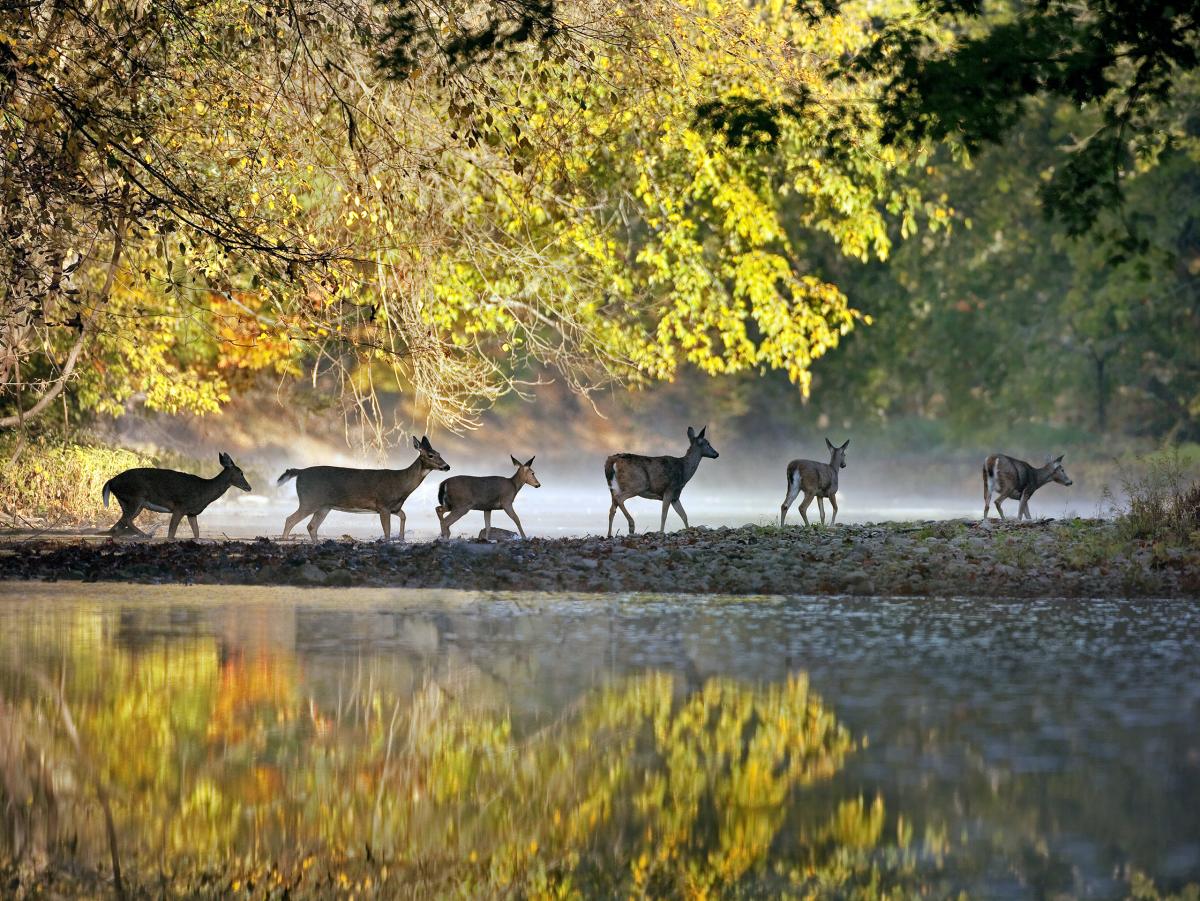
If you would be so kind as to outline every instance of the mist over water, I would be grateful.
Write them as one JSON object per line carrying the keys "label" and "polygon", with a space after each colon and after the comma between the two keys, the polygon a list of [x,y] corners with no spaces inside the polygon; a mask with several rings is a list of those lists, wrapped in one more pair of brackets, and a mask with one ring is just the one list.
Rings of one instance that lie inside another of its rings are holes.
{"label": "mist over water", "polygon": [[[976,470],[964,474],[962,466],[949,461],[932,469],[945,475],[922,490],[912,472],[880,462],[851,463],[840,474],[838,523],[978,519],[982,512],[982,482]],[[587,461],[551,454],[534,462],[542,488],[522,487],[514,504],[528,536],[554,538],[606,534],[610,499],[603,473],[603,455]],[[691,525],[713,528],[779,524],[779,507],[785,496],[786,457],[771,469],[743,467],[734,455],[723,454],[718,460],[705,460],[681,497]],[[285,517],[296,509],[295,481],[276,486],[273,478],[268,485],[255,484],[252,495],[230,492],[200,519],[204,537],[279,537]],[[405,504],[407,540],[429,540],[439,535],[435,511],[439,482],[454,475],[511,475],[513,468],[505,456],[480,461],[445,453],[453,468],[449,473],[431,473]],[[1029,505],[1035,518],[1092,517],[1102,512],[1099,494],[1078,483],[1070,488],[1052,484],[1040,489]],[[376,539],[383,535],[378,515],[334,512],[321,525],[320,538]],[[657,500],[635,499],[626,502],[640,532],[658,530],[662,504]],[[451,537],[474,537],[483,527],[483,513],[473,512],[454,524]],[[515,526],[501,510],[492,514],[492,526],[516,531]],[[796,501],[788,511],[787,525],[802,525]],[[626,520],[618,509],[613,526],[615,534],[627,532]],[[668,532],[683,526],[673,509],[667,517]],[[807,511],[812,524],[821,521],[815,499]],[[375,466],[374,460],[338,461],[346,465]],[[1005,502],[1008,517],[1016,517],[1017,501]],[[394,454],[402,462],[389,465],[407,465],[408,451]],[[303,522],[292,535],[306,538]],[[399,519],[392,519],[393,535],[398,533]],[[826,502],[826,519],[833,511]]]}

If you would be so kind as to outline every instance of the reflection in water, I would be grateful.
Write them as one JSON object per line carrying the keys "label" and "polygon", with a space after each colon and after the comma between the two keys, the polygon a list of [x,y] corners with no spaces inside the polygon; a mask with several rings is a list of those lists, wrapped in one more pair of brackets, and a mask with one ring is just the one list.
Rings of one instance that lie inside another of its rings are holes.
{"label": "reflection in water", "polygon": [[[97,890],[113,872],[105,812],[110,815],[125,883],[157,895],[385,893],[652,896],[949,894],[962,888],[983,896],[1051,893],[1118,894],[1133,871],[1084,878],[1073,866],[1103,870],[1081,830],[1120,850],[1146,823],[1074,823],[1072,814],[1129,809],[1097,795],[1084,772],[1041,779],[1053,762],[1022,750],[998,766],[995,739],[971,733],[969,713],[953,711],[938,729],[924,724],[929,688],[902,684],[881,662],[859,664],[849,647],[831,662],[795,644],[803,616],[861,618],[844,634],[826,625],[821,644],[873,641],[861,611],[782,604],[565,602],[527,609],[508,600],[484,599],[475,605],[348,604],[11,603],[0,616],[0,856],[27,884],[39,871],[62,891]],[[1029,721],[997,687],[985,698],[955,676],[961,702],[1011,719],[1013,746]],[[868,698],[854,674],[872,670],[879,728],[850,729]],[[1035,727],[1053,740],[1071,738],[1045,709]],[[1160,734],[1186,756],[1196,752],[1194,732]],[[806,670],[836,691],[834,707],[812,690]],[[1200,870],[1186,855],[1195,835],[1173,851],[1185,875]],[[1096,750],[1126,770],[1129,756],[1116,744]],[[1167,636],[1149,650],[1169,656],[1187,652]],[[1157,791],[1155,783],[1130,771],[1130,791]],[[1077,849],[1050,849],[1051,834],[1070,833]],[[1186,797],[1197,785],[1176,774],[1173,790]],[[1174,814],[1165,798],[1151,804],[1170,825]]]}

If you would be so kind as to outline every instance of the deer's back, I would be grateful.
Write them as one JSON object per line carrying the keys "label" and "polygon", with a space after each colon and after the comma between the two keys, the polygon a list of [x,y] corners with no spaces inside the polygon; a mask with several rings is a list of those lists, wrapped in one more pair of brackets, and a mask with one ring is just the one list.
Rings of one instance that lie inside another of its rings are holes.
{"label": "deer's back", "polygon": [[305,468],[297,473],[296,480],[298,498],[302,504],[324,506],[353,510],[364,509],[374,510],[381,504],[390,504],[404,499],[411,490],[406,491],[397,471],[327,466]]}
{"label": "deer's back", "polygon": [[647,456],[635,454],[622,453],[610,456],[606,461],[606,471],[611,489],[615,484],[620,493],[654,499],[661,499],[664,493],[670,489],[680,489],[684,483],[682,462],[680,458],[668,456]]}
{"label": "deer's back", "polygon": [[807,494],[813,494],[821,496],[827,496],[831,493],[836,493],[836,474],[834,470],[829,464],[811,460],[797,459],[790,462],[787,469],[788,484],[798,481],[799,487]]}
{"label": "deer's back", "polygon": [[515,492],[512,480],[502,476],[463,476],[450,477],[442,482],[439,488],[439,500],[442,505],[451,509],[498,510],[506,503],[512,500]]}
{"label": "deer's back", "polygon": [[108,485],[113,494],[127,500],[139,499],[173,510],[184,506],[208,487],[209,480],[187,473],[161,468],[134,468],[121,473],[109,481]]}

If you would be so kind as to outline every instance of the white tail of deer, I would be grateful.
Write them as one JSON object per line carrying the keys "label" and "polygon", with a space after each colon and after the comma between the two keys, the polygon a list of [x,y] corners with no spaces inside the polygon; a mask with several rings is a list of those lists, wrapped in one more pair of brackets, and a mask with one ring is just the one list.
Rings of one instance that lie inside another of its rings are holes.
{"label": "white tail of deer", "polygon": [[805,525],[809,525],[806,511],[814,498],[818,501],[821,523],[825,523],[824,499],[829,499],[832,510],[830,525],[835,523],[838,510],[836,499],[839,482],[839,471],[846,467],[845,452],[850,442],[849,438],[842,446],[834,446],[827,437],[825,441],[830,453],[830,460],[828,464],[810,460],[799,459],[791,461],[787,468],[787,493],[781,506],[780,525],[784,525],[787,511],[800,493],[805,494],[798,508]]}
{"label": "white tail of deer", "polygon": [[311,517],[306,528],[313,542],[318,540],[318,529],[331,510],[361,513],[375,513],[379,515],[385,540],[390,540],[390,521],[393,514],[400,518],[399,540],[404,541],[406,516],[401,506],[431,471],[449,471],[449,467],[425,436],[412,442],[419,456],[405,469],[363,469],[323,466],[287,470],[278,478],[278,485],[296,477],[298,509],[285,520],[282,538],[288,538],[293,527],[306,517]]}
{"label": "white tail of deer", "polygon": [[630,535],[635,531],[634,519],[625,506],[625,501],[634,497],[662,500],[660,531],[664,532],[669,508],[673,507],[687,529],[688,519],[680,500],[681,492],[697,471],[701,458],[717,459],[719,455],[705,437],[706,426],[697,433],[691,426],[686,431],[690,446],[684,456],[648,456],[626,453],[613,454],[605,460],[605,474],[612,500],[608,521],[608,537],[612,537],[612,525],[618,506],[626,517]]}
{"label": "white tail of deer", "polygon": [[223,470],[211,479],[167,469],[155,468],[137,468],[124,471],[106,482],[102,490],[103,504],[108,507],[110,495],[116,496],[123,514],[110,530],[113,535],[127,532],[146,534],[134,525],[134,519],[143,509],[171,514],[168,537],[174,538],[180,522],[186,515],[194,538],[199,538],[198,515],[232,486],[248,492],[252,488],[228,454],[221,452],[218,458]]}
{"label": "white tail of deer", "polygon": [[532,467],[535,456],[522,463],[510,454],[510,459],[517,469],[511,477],[495,476],[457,476],[444,480],[439,487],[438,504],[435,511],[441,525],[441,536],[448,539],[450,526],[469,512],[479,510],[483,512],[485,524],[484,536],[490,538],[491,531],[491,512],[502,509],[516,525],[522,539],[527,538],[513,505],[517,494],[525,484],[535,488],[542,487]]}
{"label": "white tail of deer", "polygon": [[1001,505],[1002,500],[1019,499],[1018,519],[1024,518],[1031,519],[1028,502],[1032,495],[1042,486],[1052,481],[1069,487],[1074,482],[1068,477],[1062,464],[1064,454],[1049,460],[1044,466],[1037,468],[1026,462],[1003,454],[994,454],[987,458],[983,467],[984,510],[983,519],[988,519],[989,508],[993,503],[1001,519],[1005,518]]}

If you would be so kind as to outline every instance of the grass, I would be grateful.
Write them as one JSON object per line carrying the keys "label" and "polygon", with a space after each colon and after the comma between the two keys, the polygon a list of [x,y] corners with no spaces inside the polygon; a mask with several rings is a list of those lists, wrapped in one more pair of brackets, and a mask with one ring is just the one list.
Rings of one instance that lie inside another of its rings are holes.
{"label": "grass", "polygon": [[1127,540],[1179,546],[1200,546],[1200,482],[1195,475],[1195,464],[1191,457],[1174,448],[1140,458],[1133,468],[1125,467],[1121,474],[1122,497],[1116,499],[1110,491],[1107,498],[1117,516],[1119,534]]}
{"label": "grass", "polygon": [[47,436],[40,436],[26,440],[16,432],[0,436],[0,458],[4,463],[0,476],[0,522],[15,528],[46,527],[91,523],[108,518],[102,502],[101,493],[104,483],[114,475],[130,467],[156,465],[154,458],[137,452]]}

